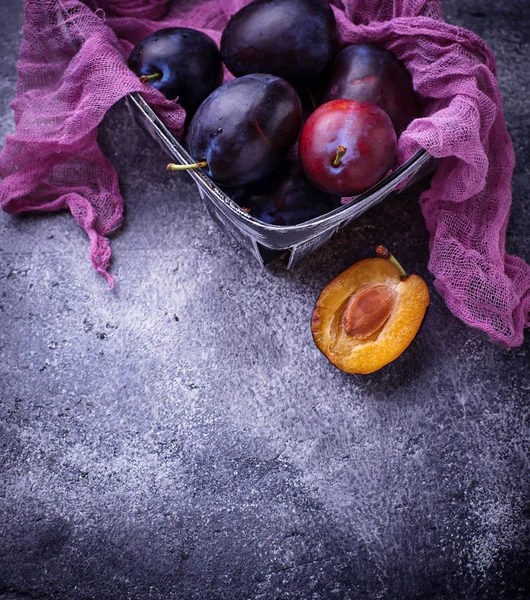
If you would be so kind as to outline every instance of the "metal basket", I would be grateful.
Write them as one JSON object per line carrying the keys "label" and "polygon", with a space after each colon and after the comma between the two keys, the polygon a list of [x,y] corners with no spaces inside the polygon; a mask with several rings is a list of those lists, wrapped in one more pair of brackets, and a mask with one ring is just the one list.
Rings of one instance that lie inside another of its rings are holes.
{"label": "metal basket", "polygon": [[[270,225],[260,221],[243,210],[233,201],[201,170],[193,170],[187,171],[197,185],[201,197],[211,217],[256,258],[261,265],[266,265],[280,257],[289,268],[318,248],[333,236],[339,229],[358,217],[387,196],[403,181],[407,180],[407,185],[433,163],[433,157],[426,151],[422,149],[384,179],[349,203],[339,207],[328,213],[300,224],[288,226]],[[174,162],[185,164],[192,163],[193,159],[165,126],[153,110],[138,93],[128,94],[127,101],[133,114],[140,124],[150,133],[169,154]]]}

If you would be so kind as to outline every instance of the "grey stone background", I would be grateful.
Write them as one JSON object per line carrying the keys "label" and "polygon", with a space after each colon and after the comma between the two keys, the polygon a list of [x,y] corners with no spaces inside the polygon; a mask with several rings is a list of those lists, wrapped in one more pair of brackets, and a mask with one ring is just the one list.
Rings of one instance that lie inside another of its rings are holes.
{"label": "grey stone background", "polygon": [[[263,271],[208,218],[188,177],[166,174],[164,153],[132,122],[124,106],[117,105],[101,126],[101,143],[117,169],[126,206],[125,226],[113,237],[115,291],[110,292],[88,262],[88,240],[69,215],[0,216],[0,397],[1,401],[0,600],[341,599],[530,599],[529,503],[530,343],[510,351],[498,347],[454,318],[434,291],[428,270],[428,240],[417,202],[420,187],[384,201],[289,273],[278,267]],[[404,355],[379,373],[363,377],[348,376],[334,369],[312,344],[309,324],[313,303],[325,283],[353,262],[371,254],[374,244],[384,242],[393,248],[408,269],[427,278],[433,301],[419,335]],[[529,218],[530,6],[527,0],[447,0],[446,20],[476,31],[491,45],[496,55],[507,120],[517,157],[507,249],[530,261]],[[2,0],[0,7],[0,144],[13,127],[11,110],[23,8],[21,0]]]}

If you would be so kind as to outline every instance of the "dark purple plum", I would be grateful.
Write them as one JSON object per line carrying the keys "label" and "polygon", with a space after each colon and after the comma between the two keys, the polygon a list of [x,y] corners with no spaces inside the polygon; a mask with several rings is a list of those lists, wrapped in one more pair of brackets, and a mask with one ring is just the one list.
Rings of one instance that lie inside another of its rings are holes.
{"label": "dark purple plum", "polygon": [[308,181],[299,163],[294,161],[286,161],[262,180],[239,188],[232,192],[231,197],[237,204],[249,211],[251,215],[269,224],[286,226],[299,224],[327,213],[340,205],[340,198],[326,193],[317,189]]}
{"label": "dark purple plum", "polygon": [[301,105],[298,96],[292,86],[281,78],[265,74],[253,74],[230,81],[217,89],[202,103],[192,120],[188,131],[187,142],[191,156],[199,162],[206,161],[205,170],[214,181],[222,185],[237,186],[261,179],[282,161],[296,141],[301,125]]}
{"label": "dark purple plum", "polygon": [[336,58],[332,66],[332,72],[323,102],[341,99],[354,100],[376,104],[388,114],[398,135],[406,128],[411,121],[419,115],[420,111],[418,98],[414,90],[411,76],[404,65],[388,50],[373,44],[350,45],[342,50]]}
{"label": "dark purple plum", "polygon": [[136,45],[132,51],[128,61],[129,67],[147,83],[160,91],[169,99],[176,99],[189,114],[193,113],[207,96],[222,83],[223,72],[221,55],[214,41],[204,33],[189,28],[177,27],[160,30],[148,36]]}
{"label": "dark purple plum", "polygon": [[221,54],[228,69],[236,76],[240,76],[252,73],[270,73],[281,77],[293,83],[311,79],[321,73],[332,60],[336,44],[336,24],[334,14],[328,3],[323,0],[256,0],[232,16],[223,33],[221,41]]}

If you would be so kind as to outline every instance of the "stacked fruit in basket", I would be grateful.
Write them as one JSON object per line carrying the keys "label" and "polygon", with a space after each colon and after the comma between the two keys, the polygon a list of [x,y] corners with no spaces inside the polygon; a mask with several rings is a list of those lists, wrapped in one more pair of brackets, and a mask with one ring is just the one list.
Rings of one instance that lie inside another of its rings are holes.
{"label": "stacked fruit in basket", "polygon": [[[372,45],[351,45],[339,52],[335,20],[332,8],[323,0],[256,0],[232,16],[223,32],[219,51],[213,41],[203,33],[187,28],[163,29],[147,37],[134,48],[128,65],[147,83],[158,89],[169,99],[176,99],[187,111],[185,144],[196,162],[189,165],[167,165],[170,170],[201,168],[245,210],[262,221],[277,225],[294,225],[322,215],[340,205],[341,198],[359,195],[385,177],[395,165],[397,137],[418,114],[418,104],[407,69],[386,49]],[[222,85],[223,63],[236,78]]]}
{"label": "stacked fruit in basket", "polygon": [[[256,0],[236,13],[223,31],[219,50],[205,34],[186,28],[161,29],[135,46],[128,64],[144,80],[172,99],[176,98],[187,111],[185,140],[194,163],[186,165],[168,164],[169,170],[202,169],[251,215],[272,225],[295,225],[327,213],[340,205],[342,199],[363,193],[384,178],[395,166],[397,137],[419,113],[411,78],[405,67],[388,50],[371,44],[346,46],[339,52],[334,12],[324,0]],[[416,335],[430,299],[423,279],[407,275],[385,248],[379,248],[380,257],[359,262],[331,282],[319,296],[312,318],[312,335],[317,346],[337,368],[353,373],[371,373],[399,356]],[[222,85],[223,63],[236,78]]]}

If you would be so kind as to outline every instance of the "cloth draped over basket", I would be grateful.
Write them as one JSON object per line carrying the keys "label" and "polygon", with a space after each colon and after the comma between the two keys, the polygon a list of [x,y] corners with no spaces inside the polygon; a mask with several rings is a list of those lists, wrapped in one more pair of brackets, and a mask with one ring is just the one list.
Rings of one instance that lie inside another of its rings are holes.
{"label": "cloth draped over basket", "polygon": [[[386,47],[405,63],[412,75],[415,89],[425,101],[426,111],[400,137],[398,152],[401,163],[422,147],[441,161],[430,188],[419,199],[430,237],[430,267],[436,287],[452,312],[467,324],[485,331],[493,340],[509,347],[523,343],[524,328],[530,326],[530,268],[522,259],[505,253],[505,236],[511,201],[511,181],[514,165],[513,147],[504,120],[494,57],[486,44],[472,32],[444,23],[439,0],[333,0],[341,45],[371,41]],[[26,0],[23,36],[18,67],[19,77],[13,106],[16,128],[0,154],[0,204],[6,212],[69,210],[88,234],[91,263],[112,285],[113,279],[108,270],[111,252],[107,235],[122,224],[123,203],[114,169],[97,144],[97,128],[109,108],[128,93],[140,91],[173,131],[181,130],[185,116],[182,109],[136,77],[125,64],[133,45],[155,30],[171,26],[187,26],[202,30],[218,43],[227,19],[250,0],[79,0]]]}

